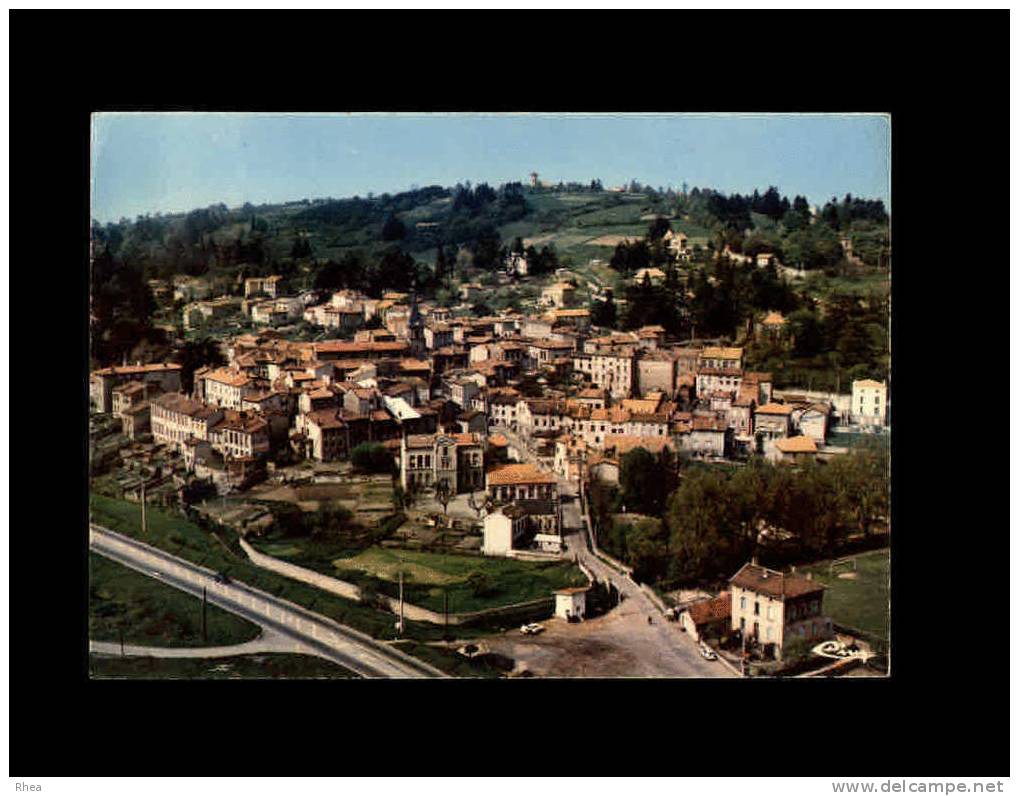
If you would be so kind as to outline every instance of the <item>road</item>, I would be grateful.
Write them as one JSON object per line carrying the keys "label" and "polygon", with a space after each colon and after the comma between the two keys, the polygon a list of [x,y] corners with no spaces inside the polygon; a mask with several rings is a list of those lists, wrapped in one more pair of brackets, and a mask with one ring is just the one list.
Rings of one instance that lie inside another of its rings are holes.
{"label": "road", "polygon": [[[610,612],[613,621],[607,623],[601,635],[610,635],[615,642],[644,657],[654,656],[655,676],[690,677],[730,677],[739,676],[722,661],[706,661],[691,638],[680,629],[679,623],[667,621],[661,611],[631,579],[596,556],[589,547],[577,495],[578,484],[558,476],[560,494],[569,498],[562,506],[563,535],[569,552],[602,582],[611,582],[626,598]],[[504,434],[525,460],[536,463],[534,455],[520,436],[500,425],[492,430]],[[652,617],[652,624],[648,625],[647,618]]]}
{"label": "road", "polygon": [[299,606],[237,581],[222,585],[214,580],[215,572],[128,537],[95,525],[90,525],[90,547],[95,552],[173,587],[200,598],[205,587],[209,602],[261,626],[267,638],[283,637],[294,643],[293,651],[314,655],[330,660],[366,678],[418,678],[447,677],[443,672],[408,655],[378,642],[366,635]]}

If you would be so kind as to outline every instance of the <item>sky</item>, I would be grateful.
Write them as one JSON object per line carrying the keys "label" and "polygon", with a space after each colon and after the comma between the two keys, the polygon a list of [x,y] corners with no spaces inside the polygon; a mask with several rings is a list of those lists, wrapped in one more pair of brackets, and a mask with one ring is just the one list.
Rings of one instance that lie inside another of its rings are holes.
{"label": "sky", "polygon": [[883,199],[890,210],[890,119],[880,115],[494,114],[391,114],[103,113],[92,116],[92,216],[103,223],[150,213],[182,212],[222,202],[229,206],[397,192],[433,184],[526,182],[531,171],[550,182],[601,179],[606,188],[634,180],[657,187],[709,187],[728,193],[746,193],[776,185],[785,196],[804,195],[815,205],[846,195]]}

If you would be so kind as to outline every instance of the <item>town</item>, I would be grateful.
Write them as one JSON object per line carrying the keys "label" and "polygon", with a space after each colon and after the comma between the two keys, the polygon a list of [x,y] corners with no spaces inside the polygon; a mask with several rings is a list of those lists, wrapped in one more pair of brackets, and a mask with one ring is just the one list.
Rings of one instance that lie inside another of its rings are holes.
{"label": "town", "polygon": [[[602,236],[603,258],[559,260],[554,251],[522,237],[484,261],[469,247],[439,252],[432,269],[369,287],[327,278],[298,240],[287,268],[243,266],[231,283],[185,273],[152,278],[143,286],[169,343],[166,356],[101,364],[90,373],[93,550],[165,581],[233,614],[242,583],[289,601],[295,629],[309,610],[338,635],[332,662],[363,676],[761,676],[797,674],[883,674],[887,665],[887,463],[891,400],[886,374],[845,363],[846,381],[794,383],[781,368],[818,333],[785,298],[749,310],[732,335],[703,335],[691,305],[735,274],[784,296],[811,277],[800,262],[785,266],[774,246],[685,233],[681,215],[643,214],[644,235]],[[267,631],[260,617],[275,616],[267,595],[263,615],[253,608],[241,615],[264,628],[252,651],[307,654],[312,636]],[[866,268],[844,231],[836,254],[842,268]],[[393,643],[383,651],[341,637],[341,625]],[[93,239],[94,268],[114,267],[101,227]],[[520,200],[563,192],[532,174]],[[802,225],[823,225],[825,214],[796,201]],[[602,191],[598,195],[648,199],[633,185]],[[152,547],[191,563],[162,570]],[[93,640],[93,651],[112,656],[125,645]],[[846,310],[831,298],[819,317]],[[383,234],[405,224],[390,213]]]}

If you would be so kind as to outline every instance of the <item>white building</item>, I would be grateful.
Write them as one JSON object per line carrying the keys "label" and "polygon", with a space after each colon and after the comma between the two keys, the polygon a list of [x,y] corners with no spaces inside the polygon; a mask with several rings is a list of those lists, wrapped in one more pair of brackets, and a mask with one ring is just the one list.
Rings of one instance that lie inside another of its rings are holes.
{"label": "white building", "polygon": [[886,426],[886,414],[887,388],[886,383],[867,379],[852,382],[851,415],[854,421],[859,425],[878,426]]}
{"label": "white building", "polygon": [[572,617],[584,618],[586,610],[586,594],[589,587],[573,587],[555,590],[555,616],[568,620]]}

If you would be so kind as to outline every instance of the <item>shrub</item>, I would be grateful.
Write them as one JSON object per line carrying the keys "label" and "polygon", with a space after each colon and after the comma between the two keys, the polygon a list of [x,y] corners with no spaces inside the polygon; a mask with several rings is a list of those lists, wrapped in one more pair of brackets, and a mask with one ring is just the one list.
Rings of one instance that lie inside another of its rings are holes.
{"label": "shrub", "polygon": [[351,452],[351,463],[357,471],[372,473],[391,473],[394,469],[393,457],[384,446],[378,443],[366,443],[358,444]]}

